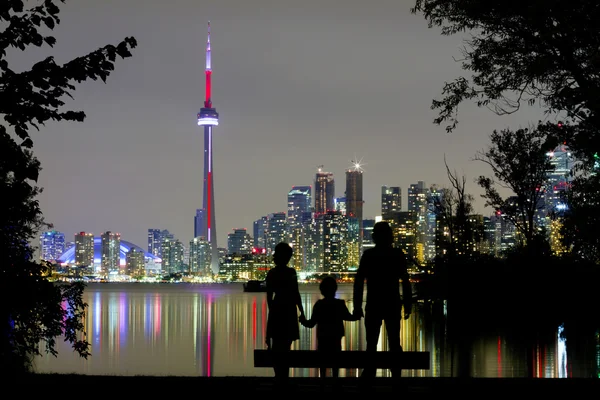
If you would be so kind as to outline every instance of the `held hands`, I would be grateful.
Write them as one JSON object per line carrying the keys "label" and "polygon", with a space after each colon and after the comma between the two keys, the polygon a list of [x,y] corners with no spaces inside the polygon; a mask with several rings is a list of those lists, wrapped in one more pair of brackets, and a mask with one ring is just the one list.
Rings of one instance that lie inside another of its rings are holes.
{"label": "held hands", "polygon": [[299,319],[300,324],[301,324],[305,327],[307,327],[306,323],[307,321],[305,316],[302,312],[302,314],[300,314]]}
{"label": "held hands", "polygon": [[365,316],[364,315],[362,308],[363,307],[357,307],[359,308],[354,308],[353,312],[353,316],[357,318],[357,320]]}

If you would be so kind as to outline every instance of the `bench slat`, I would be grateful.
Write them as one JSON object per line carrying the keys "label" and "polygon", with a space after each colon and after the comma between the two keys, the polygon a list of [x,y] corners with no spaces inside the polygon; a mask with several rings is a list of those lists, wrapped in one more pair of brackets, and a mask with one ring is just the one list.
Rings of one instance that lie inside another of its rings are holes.
{"label": "bench slat", "polygon": [[[324,356],[319,352],[315,350],[293,350],[286,353],[282,361],[290,368],[317,368],[321,367],[332,368],[364,368],[370,363],[377,368],[384,369],[398,368],[401,369],[413,369],[430,370],[430,352],[413,352],[405,351],[401,353],[395,353],[388,351],[381,351],[370,353],[363,351],[352,350],[339,352],[333,357]],[[254,349],[254,367],[273,367],[277,353],[270,350],[260,349]]]}

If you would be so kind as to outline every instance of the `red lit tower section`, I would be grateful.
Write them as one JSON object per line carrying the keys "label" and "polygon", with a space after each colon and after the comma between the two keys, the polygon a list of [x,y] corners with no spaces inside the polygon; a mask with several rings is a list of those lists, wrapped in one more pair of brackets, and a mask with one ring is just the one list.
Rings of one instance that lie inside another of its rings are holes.
{"label": "red lit tower section", "polygon": [[200,235],[205,237],[207,241],[211,244],[211,252],[212,258],[211,263],[212,271],[215,275],[219,270],[219,260],[217,244],[217,236],[215,218],[214,191],[213,154],[213,128],[218,125],[218,114],[215,108],[213,108],[211,98],[211,77],[212,73],[211,62],[210,21],[208,24],[208,38],[206,46],[205,89],[205,97],[204,106],[197,115],[197,122],[198,126],[202,126],[204,131],[204,168],[203,191],[203,203],[204,217],[202,222]]}

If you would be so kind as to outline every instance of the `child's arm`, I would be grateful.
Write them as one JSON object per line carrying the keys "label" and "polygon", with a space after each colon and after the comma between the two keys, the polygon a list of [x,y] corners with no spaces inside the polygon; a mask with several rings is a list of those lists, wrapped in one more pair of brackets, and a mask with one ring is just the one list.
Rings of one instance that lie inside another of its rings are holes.
{"label": "child's arm", "polygon": [[319,310],[318,301],[313,307],[311,318],[307,320],[306,318],[302,318],[302,316],[301,315],[300,323],[304,326],[308,328],[313,328],[316,324],[316,322],[318,318],[319,312]]}

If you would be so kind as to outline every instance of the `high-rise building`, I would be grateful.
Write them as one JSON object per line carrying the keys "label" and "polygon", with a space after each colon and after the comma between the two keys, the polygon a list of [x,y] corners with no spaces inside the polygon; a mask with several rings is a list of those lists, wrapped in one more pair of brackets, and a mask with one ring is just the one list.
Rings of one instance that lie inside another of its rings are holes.
{"label": "high-rise building", "polygon": [[268,216],[267,244],[267,250],[268,254],[273,254],[276,245],[282,242],[289,243],[288,230],[288,226],[287,222],[286,213],[282,212],[273,213]]}
{"label": "high-rise building", "polygon": [[338,197],[334,199],[334,211],[338,211],[342,213],[344,215],[346,215],[347,207],[347,201],[346,197]]}
{"label": "high-rise building", "polygon": [[232,230],[234,231],[228,234],[228,254],[238,254],[243,255],[251,254],[253,246],[253,242],[251,237],[247,232],[245,228],[240,228]]}
{"label": "high-rise building", "polygon": [[40,236],[40,259],[44,261],[54,262],[59,259],[65,250],[65,238],[64,233],[53,230],[51,231],[43,232]]}
{"label": "high-rise building", "polygon": [[211,250],[212,254],[211,259],[213,273],[217,274],[219,269],[216,224],[215,214],[213,168],[213,127],[218,125],[219,120],[219,116],[216,110],[212,105],[211,92],[211,77],[212,73],[211,58],[210,25],[210,21],[208,24],[208,37],[206,47],[205,82],[206,81],[204,106],[197,115],[197,122],[198,126],[202,126],[204,131],[204,169],[203,192],[203,204],[202,211],[204,218],[199,232],[200,236],[204,236],[211,245]]}
{"label": "high-rise building", "polygon": [[190,241],[189,262],[190,273],[194,275],[210,276],[212,275],[211,258],[212,257],[210,245],[204,237],[197,237]]}
{"label": "high-rise building", "polygon": [[288,220],[288,225],[291,233],[295,228],[299,228],[302,224],[302,218],[305,212],[311,212],[312,197],[311,199],[312,186],[293,186],[288,195],[288,210],[287,214]]}
{"label": "high-rise building", "polygon": [[75,263],[78,267],[82,267],[91,268],[94,266],[94,238],[93,233],[81,232],[75,235]]}
{"label": "high-rise building", "polygon": [[148,229],[148,253],[149,253],[157,257],[162,257],[162,243],[165,238],[169,239],[173,239],[174,235],[167,230],[163,229],[164,230],[158,229]]}
{"label": "high-rise building", "polygon": [[175,274],[184,272],[184,247],[182,243],[177,239],[169,238],[164,238],[162,245],[162,265],[163,273],[168,274]]}
{"label": "high-rise building", "polygon": [[322,224],[322,264],[323,272],[327,273],[338,272],[343,272],[347,271],[348,253],[348,224],[347,217],[336,211],[330,211],[325,214],[319,216],[319,220]]}
{"label": "high-rise building", "polygon": [[423,181],[419,181],[415,184],[411,184],[408,190],[408,212],[412,215],[414,234],[414,246],[415,244],[414,256],[417,261],[423,262],[425,257],[425,249],[427,238],[427,229],[428,225],[427,220],[427,209],[428,189]]}
{"label": "high-rise building", "polygon": [[352,167],[346,171],[346,215],[357,219],[358,223],[359,244],[362,240],[363,218],[363,207],[364,203],[363,196],[363,170],[360,163],[357,161],[353,161]]}
{"label": "high-rise building", "polygon": [[133,247],[126,253],[126,271],[127,275],[132,276],[145,276],[145,257],[143,252]]}
{"label": "high-rise building", "polygon": [[259,219],[253,222],[253,234],[254,246],[252,247],[259,248],[266,248],[267,246],[268,219],[268,216],[264,216]]}
{"label": "high-rise building", "polygon": [[329,211],[334,211],[335,181],[334,183],[333,173],[323,171],[323,165],[318,167],[315,179],[315,197],[314,212],[318,214],[323,214]]}
{"label": "high-rise building", "polygon": [[550,162],[554,168],[547,176],[548,179],[544,195],[546,213],[552,213],[558,215],[562,215],[566,209],[566,205],[565,192],[570,185],[573,179],[571,172],[573,168],[575,160],[566,146],[562,145],[556,148],[551,152],[547,153]]}
{"label": "high-rise building", "polygon": [[106,276],[112,273],[120,273],[120,234],[108,231],[101,234],[101,266],[102,274]]}
{"label": "high-rise building", "polygon": [[384,221],[391,221],[393,218],[393,214],[402,210],[401,204],[401,187],[396,187],[382,186],[381,195],[381,216]]}
{"label": "high-rise building", "polygon": [[206,232],[204,232],[206,225],[205,214],[205,210],[201,209],[197,209],[194,218],[194,238],[201,236],[205,236],[202,234],[206,234]]}
{"label": "high-rise building", "polygon": [[374,242],[372,238],[372,233],[375,222],[376,223],[375,219],[366,219],[364,220],[363,221],[363,242],[362,244],[363,250],[374,247],[375,246]]}

